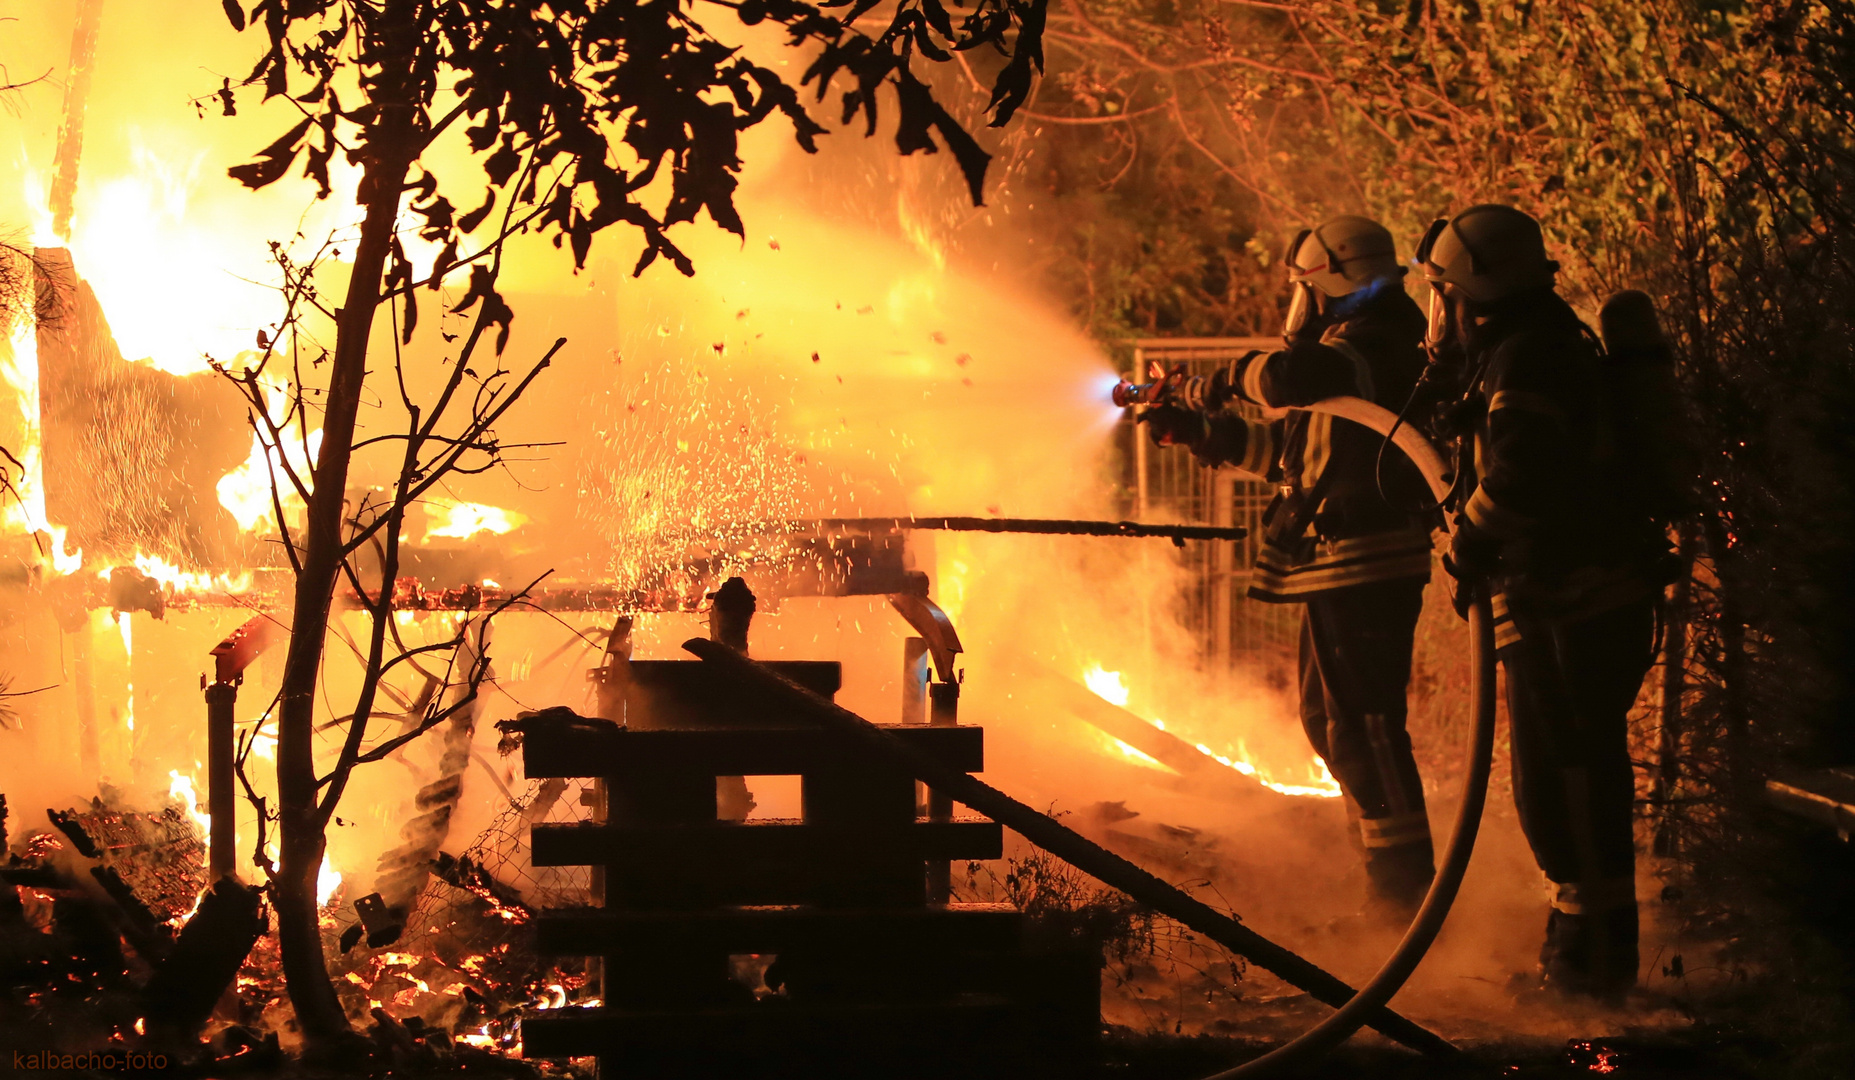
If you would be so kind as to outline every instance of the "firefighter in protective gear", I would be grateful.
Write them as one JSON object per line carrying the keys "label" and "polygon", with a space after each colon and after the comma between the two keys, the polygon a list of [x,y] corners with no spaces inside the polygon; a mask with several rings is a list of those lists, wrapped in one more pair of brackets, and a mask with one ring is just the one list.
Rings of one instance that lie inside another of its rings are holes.
{"label": "firefighter in protective gear", "polygon": [[1498,656],[1504,668],[1512,732],[1514,788],[1521,824],[1547,881],[1550,905],[1540,969],[1548,987],[1613,1000],[1634,985],[1638,963],[1632,815],[1634,785],[1626,738],[1628,714],[1652,659],[1654,628],[1653,526],[1639,494],[1626,490],[1611,456],[1616,443],[1599,350],[1591,332],[1553,288],[1557,265],[1547,258],[1538,222],[1512,207],[1480,204],[1432,225],[1417,253],[1421,271],[1432,287],[1428,336],[1433,347],[1457,354],[1468,372],[1470,403],[1462,434],[1473,438],[1473,470],[1450,558],[1459,577],[1483,579],[1492,591]]}
{"label": "firefighter in protective gear", "polygon": [[[1425,367],[1423,312],[1406,293],[1393,239],[1385,227],[1348,215],[1300,232],[1284,254],[1292,294],[1282,350],[1247,354],[1214,373],[1185,380],[1171,404],[1147,410],[1150,434],[1159,444],[1186,443],[1206,466],[1231,466],[1280,486],[1251,575],[1251,599],[1305,604],[1300,643],[1301,717],[1311,743],[1342,787],[1371,890],[1367,913],[1392,922],[1414,916],[1434,874],[1434,855],[1423,790],[1405,727],[1414,632],[1431,566],[1429,516],[1419,508],[1429,493],[1416,469],[1377,434],[1349,421],[1295,407],[1345,394],[1398,410],[1409,402]],[[1258,419],[1226,406],[1235,400],[1259,406],[1276,419]]]}

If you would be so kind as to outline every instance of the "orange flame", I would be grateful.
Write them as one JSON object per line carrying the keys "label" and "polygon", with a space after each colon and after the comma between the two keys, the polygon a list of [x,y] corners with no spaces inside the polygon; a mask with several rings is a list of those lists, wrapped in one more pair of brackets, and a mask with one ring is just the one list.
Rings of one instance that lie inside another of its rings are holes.
{"label": "orange flame", "polygon": [[319,454],[323,432],[317,427],[299,442],[286,435],[282,448],[268,447],[254,432],[251,452],[245,462],[221,478],[216,487],[219,503],[234,517],[243,532],[277,528],[276,504],[280,503],[287,514],[301,508],[302,500],[285,476],[285,461],[298,476],[307,476],[309,461]]}
{"label": "orange flame", "polygon": [[[1305,797],[1334,798],[1341,794],[1339,786],[1328,770],[1325,761],[1315,754],[1307,767],[1311,783],[1286,783],[1273,778],[1256,765],[1243,740],[1238,739],[1235,758],[1217,752],[1203,743],[1191,743],[1194,749],[1222,765],[1254,779],[1269,789],[1285,795]],[[1106,670],[1095,664],[1083,673],[1083,681],[1089,690],[1110,703],[1125,709],[1132,695],[1120,672]],[[1141,757],[1157,766],[1162,764],[1119,740],[1108,737],[1122,753],[1139,764]],[[1164,721],[1141,717],[1160,731],[1167,730]]]}
{"label": "orange flame", "polygon": [[327,855],[325,854],[318,872],[317,881],[317,907],[326,907],[342,882],[342,875],[332,868]]}
{"label": "orange flame", "polygon": [[177,770],[170,770],[169,798],[182,804],[187,814],[199,828],[202,836],[209,836],[211,831],[211,815],[200,810],[195,784],[191,776],[183,775]]}
{"label": "orange flame", "polygon": [[481,533],[506,534],[526,523],[526,515],[485,504],[445,500],[427,502],[425,508],[430,520],[423,539],[427,542],[434,538],[466,539]]}

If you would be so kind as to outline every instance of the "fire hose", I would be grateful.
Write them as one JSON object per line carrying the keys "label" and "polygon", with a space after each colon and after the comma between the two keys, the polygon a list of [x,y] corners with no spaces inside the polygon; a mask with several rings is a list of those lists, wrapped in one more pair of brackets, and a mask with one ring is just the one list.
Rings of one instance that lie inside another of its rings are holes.
{"label": "fire hose", "polygon": [[[1472,733],[1469,743],[1465,789],[1443,857],[1421,907],[1397,947],[1370,981],[1331,1016],[1290,1042],[1246,1064],[1212,1075],[1204,1080],[1254,1080],[1279,1074],[1336,1048],[1389,1003],[1428,952],[1449,913],[1466,872],[1479,829],[1490,776],[1495,726],[1495,658],[1490,600],[1485,586],[1465,583],[1461,587],[1475,589],[1468,612],[1470,638]],[[1391,438],[1419,469],[1439,504],[1447,498],[1454,479],[1440,455],[1420,433],[1399,423],[1392,412],[1358,398],[1340,397],[1319,402],[1307,408],[1351,420]]]}

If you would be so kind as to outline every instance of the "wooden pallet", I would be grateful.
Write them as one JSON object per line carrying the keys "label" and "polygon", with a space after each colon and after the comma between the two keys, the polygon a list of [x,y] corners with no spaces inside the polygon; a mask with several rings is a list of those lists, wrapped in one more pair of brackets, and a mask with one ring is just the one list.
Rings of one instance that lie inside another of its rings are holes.
{"label": "wooden pallet", "polygon": [[[985,819],[950,817],[937,799],[934,820],[921,815],[914,777],[870,763],[842,739],[716,689],[698,661],[632,663],[626,697],[627,726],[553,711],[531,721],[522,744],[529,777],[603,777],[607,816],[596,823],[533,826],[532,849],[536,866],[588,865],[603,869],[604,907],[548,911],[538,919],[538,945],[546,953],[603,958],[604,1006],[540,1011],[523,1020],[524,1053],[531,1057],[597,1056],[606,1077],[833,1076],[1055,1075],[1051,1068],[1087,1057],[1099,1027],[1099,954],[1086,949],[1029,947],[1021,913],[1003,905],[929,902],[949,863],[1000,857],[1003,829]],[[800,775],[802,818],[731,823],[717,819],[717,776]],[[971,773],[983,767],[983,731],[978,727],[905,724],[888,729],[949,765]],[[770,666],[827,697],[839,687],[837,664],[789,663]],[[764,970],[765,986],[742,976]]]}

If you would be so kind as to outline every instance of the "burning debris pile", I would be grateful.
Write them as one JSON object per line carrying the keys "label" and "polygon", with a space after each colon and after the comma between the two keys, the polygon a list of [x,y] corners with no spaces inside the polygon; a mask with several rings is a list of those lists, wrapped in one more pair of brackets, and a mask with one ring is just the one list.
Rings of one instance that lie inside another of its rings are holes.
{"label": "burning debris pile", "polygon": [[[275,1057],[298,1042],[275,938],[259,933],[267,922],[258,893],[229,882],[206,890],[204,837],[186,802],[178,798],[158,812],[132,811],[103,803],[50,815],[58,830],[31,833],[13,845],[0,875],[0,977],[14,1003],[25,1008],[3,1027],[10,1041],[26,1045],[76,1024],[66,1042],[181,1049],[201,1034],[223,1066]],[[535,952],[534,907],[587,900],[587,873],[528,866],[526,834],[531,820],[563,819],[560,782],[536,781],[526,802],[512,804],[483,837],[461,856],[439,856],[429,881],[396,931],[364,942],[366,903],[346,903],[337,885],[323,908],[324,942],[344,1007],[358,1029],[370,1031],[389,1061],[411,1066],[520,1058],[520,1019],[536,1010],[587,1002],[588,975],[583,961],[556,963]],[[168,1041],[145,1041],[165,1026]]]}

